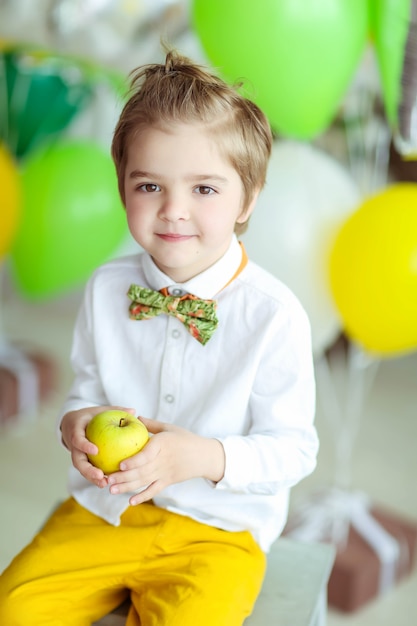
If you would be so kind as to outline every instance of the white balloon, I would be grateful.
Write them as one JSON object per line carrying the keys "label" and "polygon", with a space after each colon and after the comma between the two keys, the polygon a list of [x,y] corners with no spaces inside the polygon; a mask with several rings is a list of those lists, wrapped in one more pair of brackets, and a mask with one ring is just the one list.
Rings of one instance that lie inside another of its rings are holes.
{"label": "white balloon", "polygon": [[335,235],[347,217],[360,204],[360,193],[350,173],[330,156],[309,144],[293,141],[279,141],[274,145],[268,171],[266,186],[261,193],[247,232],[241,237],[250,258],[288,285],[300,300],[309,316],[312,328],[313,350],[316,356],[320,355],[336,338],[340,331],[340,320],[332,299],[328,278],[328,257]]}

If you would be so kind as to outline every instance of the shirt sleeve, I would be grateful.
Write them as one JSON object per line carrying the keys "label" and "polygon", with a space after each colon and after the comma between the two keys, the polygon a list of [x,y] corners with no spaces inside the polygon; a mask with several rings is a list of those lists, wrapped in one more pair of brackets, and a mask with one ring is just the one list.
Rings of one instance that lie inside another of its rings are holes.
{"label": "shirt sleeve", "polygon": [[91,312],[92,308],[92,279],[87,285],[82,303],[75,323],[71,354],[71,363],[74,374],[74,379],[67,397],[58,417],[57,430],[61,439],[60,426],[62,418],[67,412],[87,407],[106,405],[108,401],[102,386],[99,374],[94,343],[94,332]]}
{"label": "shirt sleeve", "polygon": [[318,437],[314,426],[315,404],[315,385],[310,326],[307,316],[299,303],[284,315],[277,315],[267,334],[249,403],[250,425],[249,433],[245,436],[228,436],[219,439],[224,446],[226,461],[225,475],[215,488],[220,490],[230,490],[238,493],[275,494],[282,489],[292,487],[315,469],[318,449]]}

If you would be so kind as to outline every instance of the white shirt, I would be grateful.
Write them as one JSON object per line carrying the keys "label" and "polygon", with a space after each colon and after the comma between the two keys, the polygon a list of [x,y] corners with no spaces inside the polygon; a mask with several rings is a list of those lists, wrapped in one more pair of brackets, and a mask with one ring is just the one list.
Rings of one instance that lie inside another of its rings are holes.
{"label": "white shirt", "polygon": [[[315,410],[315,387],[309,321],[299,302],[289,289],[274,277],[250,261],[239,275],[225,288],[240,266],[242,251],[234,236],[229,250],[216,264],[184,284],[176,284],[158,269],[149,255],[144,253],[114,260],[98,269],[88,283],[75,327],[72,356],[75,379],[62,413],[93,405],[115,405],[135,408],[138,415],[178,425],[203,436],[217,438],[224,445],[226,464],[224,478],[215,485],[202,478],[171,485],[153,499],[156,505],[207,524],[231,531],[249,530],[266,553],[283,528],[287,518],[289,488],[315,469],[318,441],[313,423]],[[129,320],[127,291],[131,283],[158,290],[168,286],[171,294],[176,288],[206,299],[217,298],[219,326],[206,346],[201,345],[175,317],[164,315],[143,321]],[[69,491],[81,505],[117,526],[132,494],[113,495],[85,480],[75,468],[70,468]]]}

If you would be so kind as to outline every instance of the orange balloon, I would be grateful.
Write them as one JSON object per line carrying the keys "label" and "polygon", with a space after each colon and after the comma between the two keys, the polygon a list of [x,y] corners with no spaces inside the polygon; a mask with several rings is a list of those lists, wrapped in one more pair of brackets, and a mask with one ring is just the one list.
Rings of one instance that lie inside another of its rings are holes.
{"label": "orange balloon", "polygon": [[14,160],[9,152],[4,146],[0,144],[0,184],[2,203],[0,215],[0,259],[9,251],[18,227],[20,216],[20,182],[18,170]]}

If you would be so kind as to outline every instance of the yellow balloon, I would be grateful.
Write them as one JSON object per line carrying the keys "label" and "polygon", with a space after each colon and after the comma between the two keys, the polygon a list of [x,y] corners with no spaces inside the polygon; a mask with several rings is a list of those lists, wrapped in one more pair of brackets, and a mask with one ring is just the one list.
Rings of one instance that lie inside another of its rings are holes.
{"label": "yellow balloon", "polygon": [[365,201],[359,209],[349,217],[338,232],[330,258],[330,280],[331,290],[347,336],[359,343],[368,351],[382,357],[408,352],[417,348],[417,183],[400,183],[392,186]]}
{"label": "yellow balloon", "polygon": [[11,245],[18,226],[20,215],[20,182],[18,170],[13,158],[6,148],[0,144],[0,181],[1,199],[0,222],[0,259],[8,252]]}

